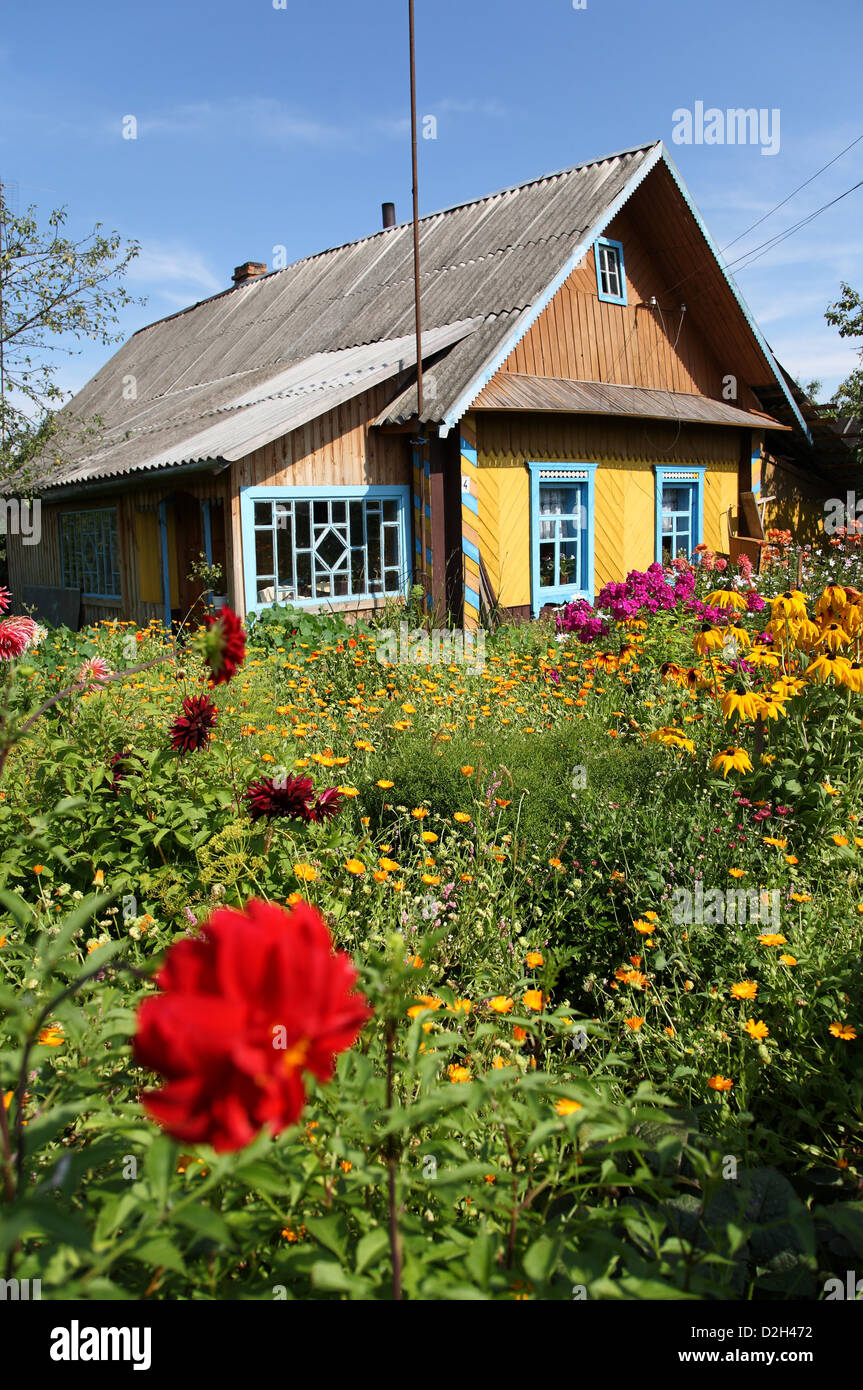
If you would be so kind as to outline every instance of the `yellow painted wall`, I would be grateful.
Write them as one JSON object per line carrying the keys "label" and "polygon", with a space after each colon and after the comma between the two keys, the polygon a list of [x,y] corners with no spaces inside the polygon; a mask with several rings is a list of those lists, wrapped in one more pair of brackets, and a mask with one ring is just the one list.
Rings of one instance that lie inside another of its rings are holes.
{"label": "yellow painted wall", "polygon": [[[655,559],[655,478],[652,460],[637,466],[607,459],[600,462],[595,475],[595,591],[609,582],[622,580],[631,569],[645,570]],[[500,605],[509,609],[530,604],[530,474],[525,466],[504,468],[484,467],[481,460],[477,473],[480,550]],[[728,553],[727,509],[737,504],[737,464],[715,466],[706,471],[704,493],[704,540],[711,549]],[[699,461],[693,458],[688,466],[698,466]]]}
{"label": "yellow painted wall", "polygon": [[655,466],[705,469],[704,504],[704,541],[713,551],[729,552],[728,508],[736,508],[740,435],[736,429],[684,423],[559,415],[476,411],[467,418],[477,437],[478,546],[500,605],[508,609],[530,605],[530,477],[527,462],[553,463],[567,461],[598,464],[595,476],[595,593],[607,582],[623,580],[630,569],[644,570],[655,560]]}

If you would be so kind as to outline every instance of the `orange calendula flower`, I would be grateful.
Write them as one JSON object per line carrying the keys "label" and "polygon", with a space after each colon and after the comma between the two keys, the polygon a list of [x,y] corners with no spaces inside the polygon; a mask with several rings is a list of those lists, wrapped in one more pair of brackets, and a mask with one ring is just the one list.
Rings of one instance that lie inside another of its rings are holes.
{"label": "orange calendula flower", "polygon": [[345,865],[346,870],[353,875],[358,876],[365,874],[366,870],[365,864],[357,858],[349,858]]}
{"label": "orange calendula flower", "polygon": [[311,882],[317,879],[318,873],[316,869],[312,866],[307,864],[298,863],[293,865],[293,870],[296,877],[303,881]]}
{"label": "orange calendula flower", "polygon": [[856,1039],[857,1035],[855,1028],[847,1023],[833,1022],[829,1027],[829,1032],[835,1037],[844,1041],[852,1041]]}
{"label": "orange calendula flower", "polygon": [[469,1068],[465,1066],[457,1064],[451,1064],[447,1069],[447,1073],[452,1084],[466,1083],[471,1080],[471,1073]]}
{"label": "orange calendula flower", "polygon": [[513,1036],[516,1041],[521,1042],[527,1038],[527,1031],[519,1025],[514,1025],[513,1030]]}
{"label": "orange calendula flower", "polygon": [[543,995],[541,990],[528,990],[523,996],[523,1004],[527,1009],[538,1012],[542,1010],[543,1006]]}
{"label": "orange calendula flower", "polygon": [[461,766],[461,772],[466,776],[472,775],[474,771],[474,767],[469,765]]}
{"label": "orange calendula flower", "polygon": [[494,997],[489,1000],[489,1007],[495,1012],[503,1015],[511,1012],[514,1006],[514,999],[508,996],[500,995]]}
{"label": "orange calendula flower", "polygon": [[532,951],[527,953],[526,958],[526,964],[531,968],[541,967],[544,963],[544,958],[542,954],[538,952]]}
{"label": "orange calendula flower", "polygon": [[759,1041],[768,1036],[769,1031],[766,1024],[761,1020],[750,1018],[744,1025],[745,1030],[753,1040]]}
{"label": "orange calendula flower", "polygon": [[555,1108],[558,1115],[562,1117],[573,1114],[579,1111],[583,1108],[582,1104],[576,1101],[562,1097],[556,1104]]}
{"label": "orange calendula flower", "polygon": [[766,946],[776,946],[786,944],[787,938],[783,935],[779,933],[764,933],[759,936],[759,943]]}
{"label": "orange calendula flower", "polygon": [[38,1038],[38,1043],[45,1046],[56,1047],[63,1045],[65,1040],[62,1028],[56,1024],[52,1024],[41,1031]]}
{"label": "orange calendula flower", "polygon": [[641,1029],[645,1021],[644,1017],[638,1016],[631,1016],[623,1020],[625,1025],[633,1031],[636,1032]]}
{"label": "orange calendula flower", "polygon": [[453,818],[457,823],[464,824],[470,823],[470,817],[467,813],[461,812],[454,812]]}
{"label": "orange calendula flower", "polygon": [[732,877],[740,879],[743,876],[745,871],[739,868],[736,867],[729,869],[729,873]]}
{"label": "orange calendula flower", "polygon": [[742,981],[731,986],[730,993],[732,998],[741,1000],[748,999],[753,999],[756,997],[758,986],[757,982],[751,981]]}
{"label": "orange calendula flower", "polygon": [[779,956],[779,961],[783,964],[789,967],[797,966],[797,959],[792,955],[788,954],[784,954]]}
{"label": "orange calendula flower", "polygon": [[446,1005],[448,1012],[470,1014],[472,1007],[472,1003],[469,999],[464,998],[457,999],[450,1005]]}
{"label": "orange calendula flower", "polygon": [[442,1006],[442,1001],[434,996],[420,996],[416,1004],[410,1007],[407,1012],[410,1018],[415,1018],[426,1011],[438,1011]]}
{"label": "orange calendula flower", "polygon": [[708,1086],[712,1089],[719,1092],[726,1092],[733,1088],[733,1081],[724,1077],[720,1074],[716,1074],[708,1079]]}

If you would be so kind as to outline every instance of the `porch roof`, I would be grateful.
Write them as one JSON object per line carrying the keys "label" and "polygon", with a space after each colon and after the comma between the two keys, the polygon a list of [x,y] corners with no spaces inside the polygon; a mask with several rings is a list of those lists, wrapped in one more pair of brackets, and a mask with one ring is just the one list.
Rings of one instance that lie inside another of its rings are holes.
{"label": "porch roof", "polygon": [[792,427],[780,423],[770,416],[696,394],[577,380],[540,377],[514,373],[498,375],[480,394],[472,408],[477,411],[550,412],[617,416],[789,431]]}

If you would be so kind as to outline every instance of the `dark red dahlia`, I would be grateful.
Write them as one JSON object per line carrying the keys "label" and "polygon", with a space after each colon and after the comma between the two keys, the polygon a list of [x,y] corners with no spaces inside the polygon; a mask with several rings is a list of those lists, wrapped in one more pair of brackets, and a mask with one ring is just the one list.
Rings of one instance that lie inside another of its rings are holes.
{"label": "dark red dahlia", "polygon": [[317,822],[322,822],[329,818],[334,817],[339,813],[346,799],[343,793],[335,788],[326,788],[318,797],[310,812],[310,820]]}
{"label": "dark red dahlia", "polygon": [[183,700],[183,714],[176,719],[170,729],[171,746],[182,755],[194,751],[205,749],[210,743],[212,729],[218,717],[218,710],[207,695],[187,697]]}
{"label": "dark red dahlia", "polygon": [[312,802],[315,794],[312,779],[289,776],[282,779],[264,779],[249,786],[245,794],[252,820],[263,818],[269,820],[285,816],[306,821],[314,820]]}
{"label": "dark red dahlia", "polygon": [[210,669],[212,685],[216,685],[230,681],[245,659],[246,632],[237,614],[227,607],[223,607],[218,617],[209,614],[204,618],[202,656]]}
{"label": "dark red dahlia", "polygon": [[128,777],[132,773],[140,774],[143,770],[143,764],[130,749],[126,749],[121,752],[115,754],[107,761],[111,774],[111,790],[118,796]]}

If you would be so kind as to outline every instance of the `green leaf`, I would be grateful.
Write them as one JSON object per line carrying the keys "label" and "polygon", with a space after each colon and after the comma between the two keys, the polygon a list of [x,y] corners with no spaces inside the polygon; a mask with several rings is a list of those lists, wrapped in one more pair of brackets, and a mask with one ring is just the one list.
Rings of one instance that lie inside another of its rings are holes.
{"label": "green leaf", "polygon": [[196,1204],[179,1209],[174,1216],[174,1221],[199,1234],[222,1245],[233,1245],[233,1239],[230,1229],[223,1216],[211,1207]]}
{"label": "green leaf", "polygon": [[167,1237],[157,1237],[146,1242],[131,1253],[130,1258],[154,1268],[162,1268],[172,1270],[182,1274],[187,1272],[180,1252]]}
{"label": "green leaf", "polygon": [[33,908],[28,904],[17,894],[7,889],[0,889],[0,902],[11,914],[20,928],[25,929],[36,920],[36,914]]}
{"label": "green leaf", "polygon": [[370,1294],[369,1284],[350,1274],[334,1261],[318,1261],[313,1265],[311,1273],[312,1283],[316,1289],[325,1292],[346,1294],[353,1299],[362,1299],[364,1294]]}
{"label": "green leaf", "polygon": [[144,1170],[156,1203],[163,1209],[167,1201],[170,1182],[174,1176],[176,1167],[177,1145],[163,1134],[154,1139],[147,1152],[144,1163]]}
{"label": "green leaf", "polygon": [[529,1247],[522,1260],[524,1270],[529,1279],[536,1285],[543,1285],[548,1282],[559,1260],[564,1242],[558,1237],[542,1236]]}
{"label": "green leaf", "polygon": [[324,1217],[308,1218],[305,1223],[308,1232],[323,1245],[343,1260],[346,1256],[347,1236],[346,1222],[341,1215],[334,1214]]}
{"label": "green leaf", "polygon": [[363,1273],[368,1266],[379,1258],[389,1247],[389,1237],[387,1232],[384,1228],[380,1227],[369,1232],[361,1238],[357,1246],[355,1270],[358,1275]]}

